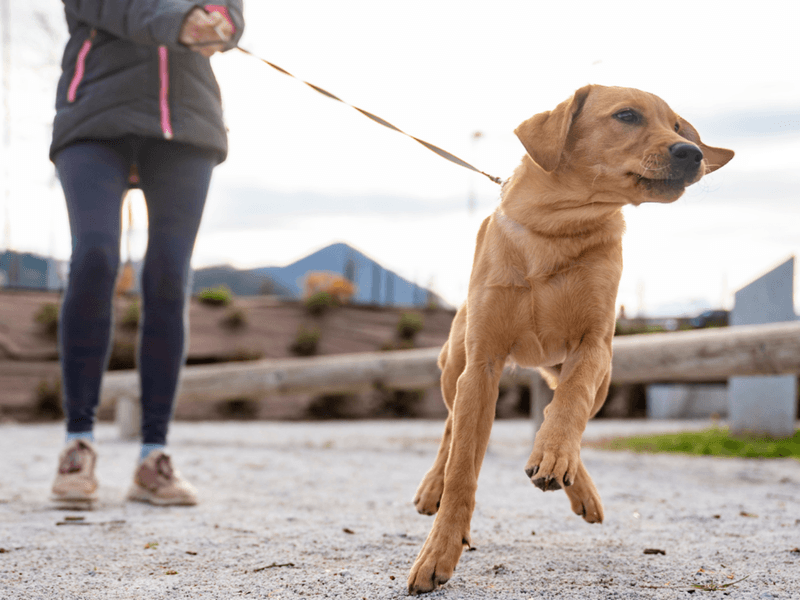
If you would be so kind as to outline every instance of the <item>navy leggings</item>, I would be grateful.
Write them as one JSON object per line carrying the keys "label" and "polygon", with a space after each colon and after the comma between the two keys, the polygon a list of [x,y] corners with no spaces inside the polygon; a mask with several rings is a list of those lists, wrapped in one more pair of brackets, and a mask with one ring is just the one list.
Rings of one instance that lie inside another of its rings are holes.
{"label": "navy leggings", "polygon": [[112,304],[120,258],[121,218],[122,199],[128,188],[131,164],[137,165],[148,212],[148,242],[142,274],[142,314],[138,355],[138,365],[141,382],[142,442],[146,444],[165,444],[187,342],[187,304],[190,280],[190,261],[213,169],[218,161],[215,153],[186,145],[153,138],[127,137],[119,140],[75,142],[56,155],[55,163],[66,199],[72,238],[72,253],[68,286],[62,302],[59,334],[64,401],[68,433],[79,433],[92,431],[100,395],[101,380],[109,359],[113,327]]}

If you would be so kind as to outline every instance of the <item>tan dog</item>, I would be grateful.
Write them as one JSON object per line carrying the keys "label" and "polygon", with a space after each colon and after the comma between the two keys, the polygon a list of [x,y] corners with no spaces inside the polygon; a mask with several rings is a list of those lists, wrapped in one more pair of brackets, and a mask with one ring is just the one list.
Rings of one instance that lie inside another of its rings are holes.
{"label": "tan dog", "polygon": [[489,440],[501,374],[508,358],[521,365],[540,367],[555,393],[524,471],[541,490],[565,489],[573,511],[592,524],[603,520],[603,508],[597,490],[580,457],[580,440],[588,420],[601,408],[609,388],[617,290],[622,268],[623,205],[647,202],[671,203],[681,196],[687,186],[726,164],[734,155],[733,151],[703,145],[696,130],[658,97],[640,90],[592,85],[579,89],[569,100],[522,123],[515,132],[528,153],[503,187],[500,206],[480,227],[466,304],[458,311],[439,358],[442,390],[449,412],[441,445],[433,466],[421,482],[413,503],[421,514],[438,514],[408,578],[408,588],[411,595],[430,591],[450,578],[465,546],[470,544],[470,524],[480,468]]}

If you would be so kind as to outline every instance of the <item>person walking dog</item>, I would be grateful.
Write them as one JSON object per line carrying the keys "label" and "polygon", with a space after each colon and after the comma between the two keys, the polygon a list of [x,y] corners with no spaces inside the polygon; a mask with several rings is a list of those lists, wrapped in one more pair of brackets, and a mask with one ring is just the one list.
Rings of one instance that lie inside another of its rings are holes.
{"label": "person walking dog", "polygon": [[92,437],[102,378],[108,362],[113,327],[112,302],[120,260],[121,204],[127,189],[138,186],[144,193],[148,211],[148,242],[141,280],[143,313],[138,351],[142,413],[140,458],[127,499],[160,505],[197,504],[197,490],[178,473],[165,450],[181,367],[186,354],[190,261],[213,169],[227,157],[227,141],[219,90],[208,57],[236,46],[244,27],[243,0],[221,0],[214,6],[186,0],[63,0],[69,33],[58,86],[50,158],[54,162],[65,195],[72,238],[70,274],[61,309],[59,339],[67,435],[52,490],[55,501],[91,501],[96,499],[97,481],[93,470],[98,456]]}

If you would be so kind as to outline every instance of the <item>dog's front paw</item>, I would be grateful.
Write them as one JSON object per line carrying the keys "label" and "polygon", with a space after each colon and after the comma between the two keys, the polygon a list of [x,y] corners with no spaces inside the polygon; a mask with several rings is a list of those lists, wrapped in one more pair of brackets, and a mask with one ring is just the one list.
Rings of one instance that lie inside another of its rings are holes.
{"label": "dog's front paw", "polygon": [[450,579],[461,555],[464,545],[469,546],[468,536],[456,535],[452,531],[444,532],[434,524],[434,528],[429,535],[410,572],[408,579],[408,592],[412,595],[430,592]]}
{"label": "dog's front paw", "polygon": [[574,449],[567,447],[536,447],[531,454],[525,468],[526,473],[534,485],[544,491],[556,490],[571,486],[575,481],[581,462],[579,448]]}
{"label": "dog's front paw", "polygon": [[417,511],[421,514],[426,515],[434,515],[438,511],[444,486],[443,475],[430,471],[425,476],[421,482],[417,490],[413,501]]}

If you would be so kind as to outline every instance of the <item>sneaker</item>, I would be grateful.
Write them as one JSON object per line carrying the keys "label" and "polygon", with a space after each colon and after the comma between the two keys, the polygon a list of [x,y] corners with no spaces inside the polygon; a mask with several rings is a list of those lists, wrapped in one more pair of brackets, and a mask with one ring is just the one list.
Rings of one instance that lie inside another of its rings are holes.
{"label": "sneaker", "polygon": [[171,465],[171,458],[161,450],[153,450],[138,467],[134,474],[134,481],[128,493],[128,500],[144,502],[162,506],[171,505],[197,505],[197,490]]}
{"label": "sneaker", "polygon": [[52,487],[53,500],[63,502],[91,502],[97,499],[96,491],[98,486],[94,471],[97,458],[97,453],[93,444],[85,439],[75,439],[67,445],[60,455],[58,472]]}

